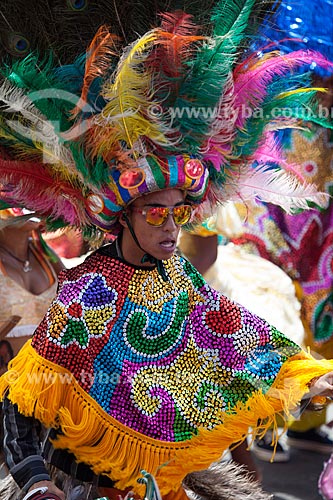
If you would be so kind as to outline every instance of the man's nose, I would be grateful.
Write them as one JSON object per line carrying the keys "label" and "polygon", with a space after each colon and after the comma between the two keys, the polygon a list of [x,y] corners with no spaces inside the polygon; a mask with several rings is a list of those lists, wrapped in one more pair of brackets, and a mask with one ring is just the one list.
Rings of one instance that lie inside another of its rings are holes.
{"label": "man's nose", "polygon": [[176,228],[178,228],[174,220],[173,214],[170,212],[168,215],[167,219],[164,225],[165,228],[172,231]]}

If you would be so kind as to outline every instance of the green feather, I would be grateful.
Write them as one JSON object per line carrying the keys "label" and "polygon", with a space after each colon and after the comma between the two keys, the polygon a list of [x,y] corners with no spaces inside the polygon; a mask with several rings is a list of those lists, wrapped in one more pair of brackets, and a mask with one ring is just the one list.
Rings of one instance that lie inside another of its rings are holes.
{"label": "green feather", "polygon": [[[194,60],[187,63],[193,67],[181,86],[179,93],[173,104],[173,108],[178,114],[173,121],[173,125],[179,129],[182,135],[184,149],[193,154],[197,153],[205,135],[209,132],[211,123],[218,108],[219,101],[229,75],[241,51],[242,43],[254,29],[254,25],[259,25],[259,16],[256,12],[256,8],[262,3],[258,0],[222,0],[216,4],[211,14],[212,31],[215,39],[214,43],[205,42],[197,52]],[[256,19],[256,23],[252,22],[249,28],[249,19],[251,15]],[[266,10],[273,3],[267,1],[265,6]],[[258,9],[262,15],[267,11]]]}
{"label": "green feather", "polygon": [[65,83],[59,81],[54,73],[54,60],[50,53],[41,60],[40,60],[37,54],[32,54],[21,60],[14,61],[11,66],[7,65],[1,71],[3,76],[16,87],[25,90],[27,96],[31,99],[38,110],[48,119],[54,122],[60,131],[66,130],[70,124],[68,120],[70,110],[74,107],[78,97],[68,91]]}
{"label": "green feather", "polygon": [[[82,173],[82,174],[85,179],[86,183],[99,187],[103,184],[107,184],[109,180],[109,171],[108,167],[101,157],[97,157],[94,161],[87,159],[87,153],[84,149],[82,141],[74,142],[68,143],[73,156],[77,170]],[[84,143],[84,137],[83,140]]]}
{"label": "green feather", "polygon": [[1,73],[12,83],[18,87],[24,89],[31,91],[35,91],[54,86],[55,81],[52,75],[54,64],[53,59],[51,54],[47,55],[41,60],[37,53],[32,53],[23,59],[17,60],[11,64],[7,64],[1,69]]}
{"label": "green feather", "polygon": [[11,205],[7,203],[2,200],[0,200],[0,210],[3,210],[11,207]]}

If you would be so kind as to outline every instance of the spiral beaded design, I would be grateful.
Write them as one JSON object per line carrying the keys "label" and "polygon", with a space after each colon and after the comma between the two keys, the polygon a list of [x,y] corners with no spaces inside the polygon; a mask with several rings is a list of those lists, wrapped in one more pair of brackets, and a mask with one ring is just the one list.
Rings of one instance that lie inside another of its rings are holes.
{"label": "spiral beaded design", "polygon": [[95,253],[83,265],[66,271],[62,276],[59,293],[34,336],[33,345],[37,352],[47,360],[64,367],[71,371],[80,385],[100,406],[104,411],[132,429],[159,440],[182,441],[196,433],[199,427],[211,428],[221,422],[221,412],[230,411],[238,401],[245,401],[257,389],[268,390],[285,360],[301,349],[263,320],[209,287],[191,265],[184,259],[176,256],[164,263],[169,282],[163,281],[157,270],[133,267],[120,260]]}

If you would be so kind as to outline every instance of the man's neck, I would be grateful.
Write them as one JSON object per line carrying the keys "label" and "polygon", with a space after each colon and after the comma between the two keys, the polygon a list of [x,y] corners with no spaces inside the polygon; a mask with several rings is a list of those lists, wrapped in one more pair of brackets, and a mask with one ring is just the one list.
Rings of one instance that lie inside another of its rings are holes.
{"label": "man's neck", "polygon": [[149,262],[142,262],[142,259],[145,254],[144,250],[140,249],[129,232],[124,232],[118,237],[119,243],[119,248],[122,256],[121,258],[130,264],[143,267],[153,267],[156,265]]}

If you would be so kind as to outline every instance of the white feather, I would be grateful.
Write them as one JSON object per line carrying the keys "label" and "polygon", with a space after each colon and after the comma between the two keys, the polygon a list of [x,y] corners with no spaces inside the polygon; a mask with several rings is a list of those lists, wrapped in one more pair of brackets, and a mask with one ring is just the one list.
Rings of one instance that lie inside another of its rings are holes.
{"label": "white feather", "polygon": [[314,184],[303,184],[297,178],[282,170],[269,168],[265,165],[259,165],[258,167],[248,166],[246,170],[231,175],[230,182],[226,183],[224,196],[222,197],[234,201],[239,201],[243,202],[259,200],[265,202],[281,206],[288,213],[292,213],[296,210],[301,209],[310,209],[309,202],[315,203],[318,207],[327,208],[330,197],[327,193],[319,192],[317,188]]}
{"label": "white feather", "polygon": [[0,95],[1,107],[4,112],[10,112],[21,115],[25,121],[24,125],[21,121],[7,120],[7,125],[15,131],[34,142],[36,149],[43,153],[43,160],[48,163],[65,165],[72,171],[74,167],[74,162],[70,151],[64,147],[55,131],[52,123],[38,110],[34,104],[24,92],[24,90],[16,88],[6,80],[0,87]]}

